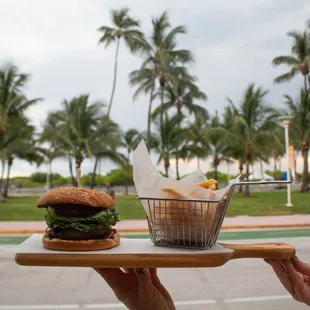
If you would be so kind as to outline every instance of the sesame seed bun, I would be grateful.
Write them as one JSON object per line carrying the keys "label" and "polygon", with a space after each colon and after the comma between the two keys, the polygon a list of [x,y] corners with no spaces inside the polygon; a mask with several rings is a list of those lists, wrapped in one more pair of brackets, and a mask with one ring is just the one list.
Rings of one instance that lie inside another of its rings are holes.
{"label": "sesame seed bun", "polygon": [[42,208],[54,205],[82,205],[90,207],[113,208],[113,199],[107,194],[101,191],[83,188],[73,187],[59,187],[51,190],[41,196],[37,204],[37,207]]}
{"label": "sesame seed bun", "polygon": [[57,238],[50,239],[46,234],[42,237],[43,244],[46,249],[60,251],[92,251],[107,250],[117,246],[120,244],[120,237],[117,231],[113,229],[108,237],[101,239],[79,240],[65,240]]}

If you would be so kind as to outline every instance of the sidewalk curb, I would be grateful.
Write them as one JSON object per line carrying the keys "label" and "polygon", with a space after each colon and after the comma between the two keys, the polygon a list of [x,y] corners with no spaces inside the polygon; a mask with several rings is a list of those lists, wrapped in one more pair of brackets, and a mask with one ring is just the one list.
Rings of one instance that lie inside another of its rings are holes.
{"label": "sidewalk curb", "polygon": [[[297,224],[290,224],[268,225],[242,225],[228,226],[224,226],[220,229],[223,231],[235,230],[242,229],[246,229],[250,230],[255,229],[273,229],[280,228],[278,229],[285,228],[309,228],[310,230],[310,223],[301,223]],[[31,234],[37,233],[41,234],[45,232],[44,230],[0,230],[0,235],[6,234],[7,235]],[[117,229],[119,233],[148,233],[149,231],[148,229],[140,228],[136,229],[134,228],[128,229]]]}

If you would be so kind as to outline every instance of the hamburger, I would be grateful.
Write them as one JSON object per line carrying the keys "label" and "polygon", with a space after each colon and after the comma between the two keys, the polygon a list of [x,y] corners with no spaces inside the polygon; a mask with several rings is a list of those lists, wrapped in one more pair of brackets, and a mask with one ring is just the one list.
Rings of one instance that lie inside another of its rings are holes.
{"label": "hamburger", "polygon": [[100,191],[74,187],[63,187],[54,189],[41,196],[37,204],[37,208],[46,208],[46,212],[45,216],[47,227],[46,232],[43,237],[43,243],[44,247],[51,250],[68,251],[91,251],[109,249],[120,245],[120,238],[118,232],[112,227],[119,221],[117,213],[112,213],[110,208],[113,208],[113,199],[108,195]]}

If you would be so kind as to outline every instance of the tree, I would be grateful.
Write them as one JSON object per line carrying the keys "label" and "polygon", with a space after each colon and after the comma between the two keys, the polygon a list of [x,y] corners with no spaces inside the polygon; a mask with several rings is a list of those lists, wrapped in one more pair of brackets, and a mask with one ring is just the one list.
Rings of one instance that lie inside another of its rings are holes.
{"label": "tree", "polygon": [[183,111],[186,109],[189,114],[193,114],[196,116],[199,114],[208,119],[208,114],[207,110],[193,101],[198,100],[204,101],[208,98],[205,93],[201,91],[195,83],[198,79],[196,77],[189,74],[188,70],[184,67],[172,67],[170,73],[170,79],[167,84],[164,90],[164,94],[165,102],[154,111],[153,115],[159,114],[163,111],[167,111],[173,108],[176,108],[177,112]]}
{"label": "tree", "polygon": [[[226,156],[234,160],[238,163],[238,166],[239,174],[242,175],[244,167],[245,161],[244,151],[241,137],[237,136],[235,136],[233,141],[227,141],[224,137],[224,142],[227,147],[226,152]],[[222,137],[226,136],[227,132],[233,132],[234,130],[235,120],[238,114],[237,110],[234,106],[230,104],[224,108],[222,128],[224,129],[222,132]],[[243,187],[239,185],[239,193],[243,192]]]}
{"label": "tree", "polygon": [[143,136],[135,129],[133,128],[128,130],[123,134],[122,139],[123,146],[126,148],[127,154],[126,158],[126,162],[123,166],[123,170],[125,177],[125,194],[128,195],[128,186],[130,179],[132,175],[132,168],[130,156],[131,156],[131,152],[133,152],[141,140]]}
{"label": "tree", "polygon": [[153,109],[152,108],[152,104],[154,99],[155,85],[154,70],[146,67],[141,66],[140,70],[136,70],[132,71],[129,75],[129,85],[134,86],[139,85],[135,92],[133,96],[133,100],[135,100],[142,94],[146,94],[150,93],[150,97],[149,102],[147,120],[147,126],[146,143],[149,149],[151,148],[151,129],[152,113]]}
{"label": "tree", "polygon": [[91,146],[97,133],[98,125],[104,114],[103,109],[104,105],[100,102],[90,103],[89,99],[89,95],[80,95],[82,96],[76,97],[69,101],[65,100],[62,103],[63,109],[50,113],[47,121],[50,125],[48,130],[53,130],[52,133],[57,141],[58,145],[64,147],[62,148],[68,152],[68,158],[74,158],[75,162],[75,168],[78,169],[80,168],[84,159],[92,157],[92,151]]}
{"label": "tree", "polygon": [[91,184],[91,188],[95,188],[95,178],[97,173],[98,165],[100,165],[100,160],[107,159],[119,165],[123,165],[126,161],[124,155],[118,152],[118,148],[122,146],[121,135],[120,127],[105,114],[100,120],[98,124],[97,128],[93,133],[91,138],[90,149],[95,160],[94,167],[92,175]]}
{"label": "tree", "polygon": [[[148,113],[147,140],[149,146],[150,146],[151,134],[151,126],[152,104],[154,97],[155,85],[157,79],[159,83],[161,100],[161,106],[164,102],[164,91],[166,84],[171,78],[171,68],[179,64],[185,64],[193,61],[193,55],[189,50],[181,49],[177,49],[177,44],[176,40],[178,35],[187,33],[184,26],[179,26],[172,28],[166,12],[164,12],[157,18],[152,18],[152,25],[153,27],[151,37],[149,41],[145,40],[143,46],[144,60],[140,69],[140,74],[134,73],[138,78],[131,81],[131,85],[140,84],[136,94],[150,91],[150,97]],[[161,123],[163,120],[163,113],[161,113]]]}
{"label": "tree", "polygon": [[203,123],[198,117],[199,122],[191,126],[190,136],[192,136],[191,140],[196,142],[196,150],[198,142],[199,144],[198,150],[200,150],[202,158],[203,157],[211,156],[212,160],[212,166],[214,169],[213,178],[218,180],[218,166],[224,161],[229,161],[229,158],[225,155],[228,148],[228,144],[225,144],[224,137],[222,134],[222,125],[217,111],[214,116],[209,119],[204,119]]}
{"label": "tree", "polygon": [[73,171],[73,167],[72,158],[74,158],[73,150],[70,146],[66,141],[63,136],[59,136],[58,131],[59,124],[58,117],[55,117],[52,112],[48,116],[44,124],[40,139],[40,143],[46,143],[50,146],[46,149],[42,147],[42,153],[43,153],[51,149],[52,154],[48,155],[46,153],[45,157],[53,157],[52,161],[50,161],[50,166],[53,160],[59,157],[64,157],[62,156],[57,156],[63,154],[68,160],[70,174],[71,178],[71,182],[73,185],[76,183],[75,176]]}
{"label": "tree", "polygon": [[293,38],[294,42],[292,48],[292,55],[280,56],[273,59],[272,63],[274,66],[285,65],[290,66],[290,71],[275,78],[274,83],[282,83],[290,80],[295,76],[300,73],[301,73],[304,79],[304,88],[307,89],[307,76],[310,87],[310,77],[309,73],[310,67],[310,39],[306,30],[302,33],[295,31],[291,31],[286,34],[290,37]]}
{"label": "tree", "polygon": [[114,67],[114,74],[112,90],[110,99],[109,103],[107,115],[109,118],[116,86],[117,74],[118,61],[119,53],[119,47],[121,39],[123,39],[126,45],[130,50],[132,52],[136,52],[141,48],[143,39],[143,33],[139,30],[140,22],[129,15],[129,8],[123,8],[119,10],[112,10],[111,13],[113,27],[105,26],[101,26],[98,30],[101,34],[98,44],[104,44],[106,48],[112,44],[112,43],[116,42],[115,60]]}
{"label": "tree", "polygon": [[181,125],[182,115],[181,117],[179,113],[169,118],[168,113],[165,113],[163,122],[162,124],[159,116],[155,121],[156,129],[157,129],[156,134],[154,138],[153,146],[155,150],[159,155],[158,164],[163,162],[165,171],[165,176],[169,178],[170,159],[174,158],[180,148],[180,141],[181,141],[180,137],[183,132]]}
{"label": "tree", "polygon": [[277,138],[280,143],[275,144],[272,148],[269,149],[269,153],[268,151],[267,154],[270,154],[273,159],[274,163],[273,176],[275,179],[281,179],[282,176],[277,173],[281,170],[280,167],[278,169],[277,163],[279,163],[285,154],[285,144],[283,131],[284,130],[280,127],[276,129],[275,133],[277,136]]}
{"label": "tree", "polygon": [[127,162],[129,165],[130,161],[130,157],[131,153],[137,146],[141,140],[142,139],[142,135],[136,130],[137,129],[131,128],[124,133],[122,137],[123,145],[126,148],[127,152]]}
{"label": "tree", "polygon": [[[268,91],[264,90],[260,87],[256,88],[254,84],[250,84],[247,88],[241,100],[240,108],[237,108],[229,98],[229,101],[236,115],[234,118],[232,126],[230,130],[225,129],[225,142],[229,144],[232,148],[236,147],[237,151],[242,145],[243,157],[246,168],[246,179],[249,180],[250,167],[258,158],[266,160],[261,155],[276,144],[280,143],[274,129],[278,126],[274,120],[275,116],[275,111],[265,105],[264,101]],[[245,196],[249,196],[249,187],[246,185],[245,192]]]}
{"label": "tree", "polygon": [[203,159],[207,158],[209,154],[209,150],[208,146],[206,146],[203,139],[202,138],[202,134],[207,127],[208,116],[207,118],[204,114],[196,114],[195,119],[193,122],[188,122],[186,139],[186,143],[188,152],[187,154],[187,158],[191,159],[196,158],[197,160],[197,168],[200,169],[200,160]]}
{"label": "tree", "polygon": [[51,142],[50,142],[46,148],[42,147],[38,148],[38,152],[43,155],[44,161],[47,165],[48,171],[46,174],[46,181],[48,190],[52,188],[53,188],[53,180],[52,165],[53,161],[59,158],[63,158],[66,157],[66,152],[59,146],[55,145],[55,143]]}
{"label": "tree", "polygon": [[25,96],[22,91],[26,84],[29,79],[29,75],[24,73],[19,73],[17,67],[13,65],[8,65],[0,69],[0,134],[3,134],[8,128],[11,119],[14,118],[15,119],[23,115],[23,114],[28,108],[41,100],[40,98],[29,100]]}
{"label": "tree", "polygon": [[210,151],[210,155],[212,156],[212,166],[214,169],[214,179],[218,180],[218,167],[221,163],[225,161],[229,161],[230,150],[228,145],[224,143],[224,138],[218,130],[222,126],[217,110],[216,114],[212,117],[208,123],[207,130],[203,134],[204,139]]}
{"label": "tree", "polygon": [[43,160],[39,153],[36,143],[33,138],[34,136],[34,127],[30,125],[26,119],[23,119],[24,123],[20,122],[19,125],[21,130],[19,136],[2,151],[4,152],[7,165],[7,175],[5,184],[3,190],[2,196],[7,199],[8,193],[10,174],[11,168],[16,157],[20,159],[26,160],[31,163],[41,164]]}
{"label": "tree", "polygon": [[301,90],[300,95],[298,99],[294,101],[291,96],[285,95],[285,103],[289,110],[290,115],[294,118],[290,125],[291,133],[291,137],[294,142],[296,149],[300,150],[302,154],[303,160],[303,170],[301,192],[305,192],[309,190],[308,169],[309,171],[308,160],[308,156],[310,144],[310,90]]}
{"label": "tree", "polygon": [[48,168],[48,172],[46,176],[47,189],[53,188],[53,183],[52,162],[59,158],[64,158],[67,156],[67,152],[64,146],[60,144],[55,133],[56,127],[49,121],[49,117],[44,123],[43,130],[40,136],[39,140],[40,144],[46,144],[46,147],[42,146],[40,147],[39,152],[41,153]]}

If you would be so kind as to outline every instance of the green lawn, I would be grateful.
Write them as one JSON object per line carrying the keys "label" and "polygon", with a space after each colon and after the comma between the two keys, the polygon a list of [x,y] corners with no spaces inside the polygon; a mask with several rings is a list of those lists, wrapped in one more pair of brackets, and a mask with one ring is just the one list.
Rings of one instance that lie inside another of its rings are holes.
{"label": "green lawn", "polygon": [[[310,193],[300,194],[302,193],[296,192],[292,193],[292,201],[295,207],[289,208],[285,207],[286,199],[286,191],[276,192],[252,193],[252,197],[246,198],[235,194],[228,209],[227,216],[248,215],[252,216],[267,215],[303,214],[310,213]],[[0,204],[0,220],[10,221],[37,220],[44,220],[44,210],[36,208],[36,203],[39,197],[11,197],[7,203]],[[116,207],[120,214],[120,219],[144,219],[145,217],[143,208],[141,202],[137,200],[135,196],[118,196]]]}

